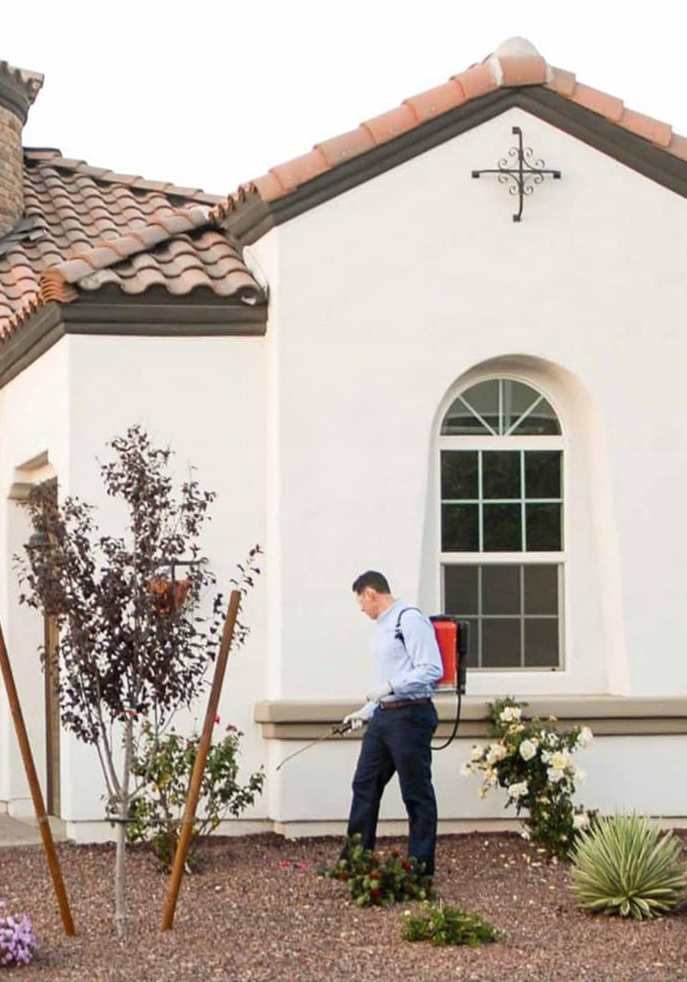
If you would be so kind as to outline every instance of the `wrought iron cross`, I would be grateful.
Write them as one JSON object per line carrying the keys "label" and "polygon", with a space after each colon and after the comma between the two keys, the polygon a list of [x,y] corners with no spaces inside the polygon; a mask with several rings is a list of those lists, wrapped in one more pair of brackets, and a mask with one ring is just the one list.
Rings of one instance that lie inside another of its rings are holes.
{"label": "wrought iron cross", "polygon": [[[520,222],[522,216],[524,197],[533,194],[534,186],[542,183],[545,176],[549,175],[556,179],[561,179],[561,170],[546,169],[542,159],[535,159],[532,148],[523,146],[523,141],[521,128],[517,126],[512,126],[512,133],[518,137],[518,145],[510,148],[506,157],[500,159],[496,168],[492,169],[472,170],[472,178],[479,178],[484,174],[497,174],[499,183],[506,184],[513,182],[509,188],[509,194],[519,196],[519,207],[517,213],[512,216],[514,222]],[[508,167],[509,162],[515,162],[516,166]]]}

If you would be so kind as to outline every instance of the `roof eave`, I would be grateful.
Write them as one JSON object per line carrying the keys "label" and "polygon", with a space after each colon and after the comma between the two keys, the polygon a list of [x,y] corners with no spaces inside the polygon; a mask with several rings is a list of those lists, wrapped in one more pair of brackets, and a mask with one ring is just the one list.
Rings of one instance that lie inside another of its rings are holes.
{"label": "roof eave", "polygon": [[541,84],[497,89],[433,118],[318,175],[286,194],[266,202],[253,186],[223,212],[222,224],[241,245],[253,244],[271,229],[501,114],[511,108],[520,108],[545,121],[680,195],[687,198],[687,161],[618,125],[594,111],[576,103]]}
{"label": "roof eave", "polygon": [[171,295],[164,288],[152,287],[142,294],[128,295],[111,285],[91,294],[80,293],[75,301],[66,303],[49,300],[33,307],[21,321],[21,330],[14,330],[0,340],[0,389],[39,358],[65,335],[175,337],[230,336],[263,336],[266,332],[268,310],[265,300],[249,305],[236,298],[219,297],[205,290],[198,290],[181,297]]}

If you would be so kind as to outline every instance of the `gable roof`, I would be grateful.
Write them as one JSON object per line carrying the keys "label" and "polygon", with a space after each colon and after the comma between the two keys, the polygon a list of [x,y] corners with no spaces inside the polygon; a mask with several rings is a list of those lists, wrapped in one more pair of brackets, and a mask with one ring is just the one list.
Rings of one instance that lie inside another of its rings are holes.
{"label": "gable roof", "polygon": [[[511,37],[482,62],[450,78],[448,82],[404,100],[401,106],[362,123],[357,129],[317,144],[310,152],[269,169],[268,173],[242,185],[237,192],[213,207],[213,214],[246,242],[254,241],[270,227],[332,196],[324,187],[334,188],[336,172],[343,174],[337,194],[360,181],[344,179],[343,169],[363,171],[365,159],[370,161],[371,173],[382,171],[415,154],[395,154],[393,148],[414,139],[419,153],[428,148],[421,141],[431,126],[436,133],[444,120],[458,120],[460,113],[473,126],[513,105],[520,105],[546,118],[553,106],[567,103],[572,114],[579,108],[578,130],[584,129],[584,116],[597,117],[600,127],[604,124],[663,153],[683,173],[680,193],[687,193],[687,138],[673,133],[671,125],[624,107],[623,100],[577,82],[575,74],[549,65],[528,40]],[[307,188],[313,189],[306,204]],[[621,151],[612,154],[622,160]],[[488,110],[480,116],[480,106]],[[449,131],[442,139],[456,134]],[[381,162],[376,167],[373,158]]]}
{"label": "gable roof", "polygon": [[209,207],[220,199],[203,191],[121,174],[62,157],[58,150],[24,150],[24,218],[0,243],[0,342],[5,341],[25,319],[50,300],[71,304],[84,291],[91,294],[107,284],[124,295],[144,294],[150,287],[161,287],[171,297],[187,296],[197,290],[241,304],[265,303],[263,291],[243,262],[239,251],[210,216]]}

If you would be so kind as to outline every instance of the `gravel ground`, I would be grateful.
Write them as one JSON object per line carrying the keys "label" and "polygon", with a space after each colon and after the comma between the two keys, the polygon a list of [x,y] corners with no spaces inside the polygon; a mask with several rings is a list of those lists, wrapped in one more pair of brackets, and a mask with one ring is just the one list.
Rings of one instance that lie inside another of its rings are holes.
{"label": "gravel ground", "polygon": [[[687,909],[657,922],[638,923],[587,916],[576,909],[567,890],[565,866],[540,864],[540,857],[517,835],[473,835],[443,836],[438,847],[436,893],[447,902],[473,910],[507,934],[503,941],[480,948],[435,948],[428,944],[403,942],[399,934],[404,905],[389,909],[359,909],[349,901],[344,885],[318,875],[318,869],[335,857],[339,843],[333,839],[289,841],[275,835],[217,839],[203,847],[203,872],[184,878],[173,932],[158,931],[167,882],[144,847],[132,849],[129,861],[130,932],[124,943],[115,938],[112,904],[113,847],[60,845],[59,852],[78,934],[74,939],[63,936],[40,846],[0,849],[0,895],[14,911],[31,914],[39,937],[39,954],[33,965],[3,972],[8,980],[63,982],[134,979],[143,982],[316,982],[354,982],[359,979],[393,982],[425,982],[448,979],[520,982],[676,982],[687,979]],[[404,844],[400,839],[381,840],[382,851]]]}

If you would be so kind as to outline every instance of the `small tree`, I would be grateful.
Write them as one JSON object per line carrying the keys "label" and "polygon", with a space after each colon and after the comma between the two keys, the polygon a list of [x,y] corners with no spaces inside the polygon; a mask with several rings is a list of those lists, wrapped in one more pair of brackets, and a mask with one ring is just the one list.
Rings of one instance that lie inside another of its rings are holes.
{"label": "small tree", "polygon": [[[115,918],[118,935],[126,933],[126,829],[132,797],[138,790],[133,772],[135,743],[144,723],[158,737],[181,706],[189,706],[199,693],[209,661],[215,657],[223,612],[222,594],[215,594],[207,614],[199,613],[200,598],[216,583],[197,542],[215,494],[204,490],[190,477],[176,492],[169,471],[170,449],[155,448],[140,425],[110,442],[116,458],[100,467],[106,494],[123,502],[129,515],[124,536],[101,535],[96,525],[93,507],[73,497],[58,503],[53,488],[35,487],[28,502],[35,534],[17,561],[23,586],[22,602],[57,617],[59,628],[59,693],[62,725],[79,739],[95,747],[107,788],[107,814],[117,825],[115,877]],[[240,590],[252,585],[257,547],[241,570]],[[184,557],[184,581],[176,582],[171,572]],[[237,625],[235,644],[244,641],[247,630]],[[147,781],[145,776],[138,778],[138,787]]]}

